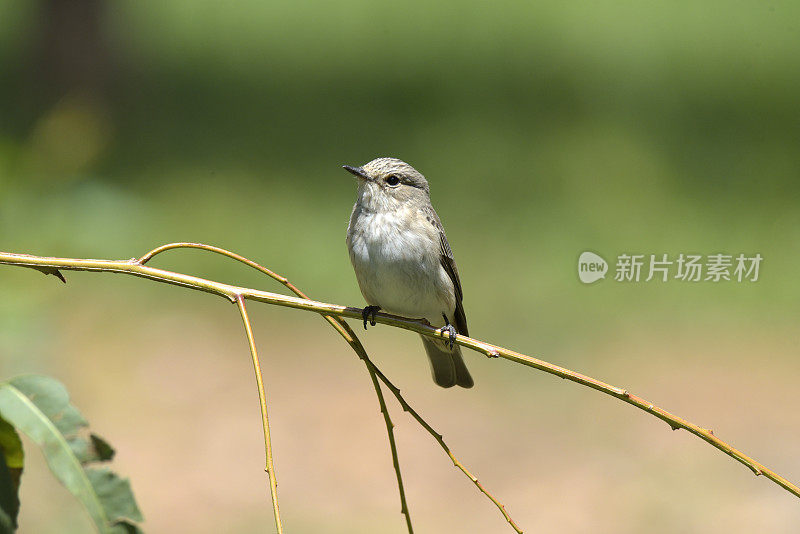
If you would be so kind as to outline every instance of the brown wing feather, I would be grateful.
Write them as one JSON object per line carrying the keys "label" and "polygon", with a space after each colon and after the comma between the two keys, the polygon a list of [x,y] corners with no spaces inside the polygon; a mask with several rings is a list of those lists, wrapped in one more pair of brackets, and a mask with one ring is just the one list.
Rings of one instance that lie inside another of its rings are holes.
{"label": "brown wing feather", "polygon": [[441,223],[437,214],[432,208],[426,208],[425,214],[429,222],[435,226],[439,231],[441,246],[441,251],[440,262],[450,278],[454,286],[456,306],[454,314],[454,321],[457,332],[465,336],[469,336],[466,318],[463,306],[463,293],[461,284],[453,254]]}
{"label": "brown wing feather", "polygon": [[[453,258],[442,255],[440,259],[442,265],[452,281],[454,285],[456,296],[456,305],[454,315],[455,325],[458,333],[469,336],[468,329],[463,304],[463,296],[456,266]],[[444,240],[444,234],[442,236]]]}

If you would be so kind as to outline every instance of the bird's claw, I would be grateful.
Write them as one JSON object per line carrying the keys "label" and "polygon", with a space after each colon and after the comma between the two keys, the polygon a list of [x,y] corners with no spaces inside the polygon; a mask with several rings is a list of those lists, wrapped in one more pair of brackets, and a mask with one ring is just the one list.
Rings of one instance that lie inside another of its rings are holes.
{"label": "bird's claw", "polygon": [[370,305],[363,308],[362,312],[362,316],[364,328],[366,331],[368,321],[371,326],[376,326],[376,313],[381,309],[380,306],[374,306]]}
{"label": "bird's claw", "polygon": [[443,334],[446,331],[448,334],[448,339],[449,349],[452,350],[457,336],[457,332],[454,326],[450,324],[445,325],[441,330]]}
{"label": "bird's claw", "polygon": [[442,313],[442,316],[445,322],[445,326],[441,328],[441,332],[447,331],[448,335],[449,344],[449,348],[452,352],[453,346],[457,336],[457,332],[454,326],[450,322],[445,313]]}

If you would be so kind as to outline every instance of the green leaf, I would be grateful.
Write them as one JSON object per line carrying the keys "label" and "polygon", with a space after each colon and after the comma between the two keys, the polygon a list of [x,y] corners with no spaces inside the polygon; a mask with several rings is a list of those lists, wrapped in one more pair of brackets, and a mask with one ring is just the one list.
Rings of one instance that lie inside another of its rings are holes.
{"label": "green leaf", "polygon": [[22,469],[24,466],[24,455],[21,441],[18,434],[12,425],[0,417],[0,448],[4,452],[6,465],[10,468],[15,468]]}
{"label": "green leaf", "polygon": [[24,461],[24,455],[20,438],[13,426],[0,417],[0,533],[14,532],[17,526],[17,519],[19,508],[18,490]]}
{"label": "green leaf", "polygon": [[13,478],[11,471],[6,463],[4,452],[0,448],[0,534],[14,533],[17,526],[16,521],[19,508],[19,501],[17,491],[18,487]]}
{"label": "green leaf", "polygon": [[106,468],[93,468],[90,464],[111,459],[115,451],[107,443],[96,435],[84,436],[87,422],[74,406],[69,403],[69,397],[64,386],[54,379],[45,376],[27,375],[0,384],[0,416],[26,434],[41,447],[51,471],[83,505],[101,534],[120,534],[142,532],[134,523],[143,520],[128,482]]}
{"label": "green leaf", "polygon": [[17,531],[15,525],[9,515],[2,510],[0,510],[0,534],[12,534]]}

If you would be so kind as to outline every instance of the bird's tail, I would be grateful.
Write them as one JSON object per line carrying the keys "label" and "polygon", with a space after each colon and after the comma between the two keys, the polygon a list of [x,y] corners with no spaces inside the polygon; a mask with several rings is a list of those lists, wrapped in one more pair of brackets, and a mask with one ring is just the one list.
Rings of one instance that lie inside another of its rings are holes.
{"label": "bird's tail", "polygon": [[421,337],[431,365],[432,375],[435,383],[442,387],[447,388],[457,385],[466,388],[471,388],[474,384],[473,380],[463,360],[460,348],[457,344],[451,349],[448,347],[446,342],[435,340],[422,336]]}

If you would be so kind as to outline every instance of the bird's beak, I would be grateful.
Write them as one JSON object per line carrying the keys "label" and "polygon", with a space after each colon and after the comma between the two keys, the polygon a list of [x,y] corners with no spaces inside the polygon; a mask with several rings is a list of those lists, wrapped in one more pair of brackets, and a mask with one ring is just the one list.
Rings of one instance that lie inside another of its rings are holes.
{"label": "bird's beak", "polygon": [[370,180],[369,176],[362,167],[354,167],[347,165],[342,165],[343,168],[357,177],[366,180]]}

